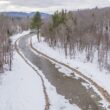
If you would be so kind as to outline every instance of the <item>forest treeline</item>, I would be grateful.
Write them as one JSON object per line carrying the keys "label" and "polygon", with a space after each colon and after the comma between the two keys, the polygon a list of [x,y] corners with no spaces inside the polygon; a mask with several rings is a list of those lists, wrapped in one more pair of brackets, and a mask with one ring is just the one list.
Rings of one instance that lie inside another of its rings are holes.
{"label": "forest treeline", "polygon": [[16,33],[21,32],[24,30],[25,30],[29,29],[30,21],[28,18],[18,18],[5,16],[1,14],[0,17],[0,72],[4,72],[5,66],[7,63],[9,70],[10,70],[13,68],[11,67],[12,65],[13,49],[12,42],[10,38],[11,35]]}
{"label": "forest treeline", "polygon": [[85,60],[89,62],[93,62],[95,58],[95,61],[96,59],[101,70],[103,68],[110,69],[110,8],[108,8],[98,9],[97,7],[93,9],[80,10],[76,11],[71,11],[67,12],[66,10],[58,11],[55,12],[48,20],[44,22],[42,26],[41,31],[42,36],[44,36],[46,43],[47,41],[49,45],[54,48],[57,47],[64,49],[65,55],[66,56],[70,56],[70,58],[75,58],[78,52],[80,54],[84,53],[85,59]]}

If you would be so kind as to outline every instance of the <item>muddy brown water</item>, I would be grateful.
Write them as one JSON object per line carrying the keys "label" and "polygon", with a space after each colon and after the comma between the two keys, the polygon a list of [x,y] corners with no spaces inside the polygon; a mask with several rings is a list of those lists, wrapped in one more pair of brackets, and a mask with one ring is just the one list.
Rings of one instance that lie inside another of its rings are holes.
{"label": "muddy brown water", "polygon": [[83,80],[84,79],[79,78],[79,79],[74,78],[74,73],[72,73],[73,75],[73,77],[69,77],[65,76],[60,72],[58,70],[55,66],[56,65],[52,63],[48,60],[38,55],[38,56],[29,49],[27,42],[27,39],[31,36],[29,35],[25,35],[27,36],[23,36],[20,40],[19,43],[19,47],[21,51],[22,51],[26,58],[28,58],[30,61],[32,63],[40,69],[48,80],[56,89],[58,94],[63,95],[71,104],[75,104],[79,106],[81,109],[82,110],[107,110],[103,108],[101,104],[98,103],[99,100],[101,100],[97,93],[95,93],[93,89],[90,87],[89,89],[85,89],[87,88],[81,84],[82,82],[86,83],[88,83]]}

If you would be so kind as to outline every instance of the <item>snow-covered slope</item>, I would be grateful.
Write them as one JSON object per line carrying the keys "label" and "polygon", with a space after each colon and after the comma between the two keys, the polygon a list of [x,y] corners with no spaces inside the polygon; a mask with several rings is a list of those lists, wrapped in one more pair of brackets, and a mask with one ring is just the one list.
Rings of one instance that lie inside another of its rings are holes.
{"label": "snow-covered slope", "polygon": [[[36,72],[29,66],[27,64],[20,56],[16,51],[14,51],[14,55],[13,66],[12,71],[5,71],[5,73],[4,74],[0,74],[0,110],[44,110],[45,108],[45,98],[43,90],[42,82],[40,78]],[[45,84],[46,90],[47,93],[49,98],[50,108],[49,110],[62,110],[60,109],[67,110],[81,110],[78,106],[74,104],[70,104],[68,100],[65,99],[65,97],[58,94],[55,87],[52,86],[45,77],[42,72],[42,71],[35,67],[40,74],[41,74]],[[17,39],[21,36],[28,34],[31,31],[26,31],[22,33],[12,36],[13,44],[14,44]],[[27,58],[26,60],[29,62]],[[21,52],[20,52],[21,54],[23,53]],[[32,66],[34,66],[33,64]]]}
{"label": "snow-covered slope", "polygon": [[[19,55],[15,52],[14,51],[14,55],[13,66],[12,71],[6,71],[5,73],[1,74],[0,75],[0,110],[44,110],[45,104],[45,99],[43,91],[42,83],[40,78],[33,69],[30,68]],[[16,38],[20,36],[20,34],[17,35],[12,37],[14,37],[13,43],[16,39]],[[29,32],[23,32],[21,35],[28,33]]]}
{"label": "snow-covered slope", "polygon": [[34,47],[41,52],[59,61],[69,65],[69,66],[74,68],[82,72],[82,75],[83,73],[86,77],[87,76],[93,80],[99,85],[109,92],[110,95],[110,73],[105,70],[101,71],[100,70],[98,67],[96,62],[93,63],[87,62],[82,58],[85,56],[78,54],[78,56],[74,59],[75,58],[71,59],[69,57],[65,58],[64,50],[63,50],[60,48],[53,48],[49,47],[49,45],[45,42],[43,41],[43,37],[40,43],[38,42],[36,38],[37,38],[36,35],[32,37],[32,42]]}

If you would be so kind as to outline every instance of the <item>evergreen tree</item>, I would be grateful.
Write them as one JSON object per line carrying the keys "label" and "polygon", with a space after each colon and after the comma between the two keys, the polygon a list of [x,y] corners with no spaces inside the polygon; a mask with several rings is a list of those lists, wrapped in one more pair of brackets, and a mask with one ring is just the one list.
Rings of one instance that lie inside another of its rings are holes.
{"label": "evergreen tree", "polygon": [[39,39],[40,29],[42,25],[42,21],[41,17],[40,12],[36,12],[35,16],[33,17],[31,25],[31,29],[35,29],[37,32],[37,36],[39,42]]}
{"label": "evergreen tree", "polygon": [[66,14],[64,10],[61,10],[63,11],[59,13],[57,10],[52,17],[53,23],[53,27],[55,28],[59,26],[60,24],[64,24],[66,19]]}

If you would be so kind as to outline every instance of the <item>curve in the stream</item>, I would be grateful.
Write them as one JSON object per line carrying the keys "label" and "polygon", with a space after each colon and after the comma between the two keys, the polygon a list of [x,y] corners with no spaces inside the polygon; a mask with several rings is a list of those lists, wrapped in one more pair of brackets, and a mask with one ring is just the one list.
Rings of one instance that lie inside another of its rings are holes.
{"label": "curve in the stream", "polygon": [[85,82],[83,79],[70,78],[70,77],[65,76],[60,72],[59,72],[57,68],[56,69],[54,64],[53,64],[48,60],[42,57],[38,56],[33,52],[29,49],[27,42],[27,41],[30,36],[31,35],[26,35],[22,37],[21,38],[19,41],[19,47],[21,51],[22,51],[26,58],[28,58],[29,61],[36,66],[41,70],[42,70],[42,71],[45,76],[54,87],[56,87],[57,92],[62,95],[66,97],[65,98],[69,100],[71,104],[75,104],[74,103],[78,105],[82,110],[106,110],[98,104],[98,101],[95,101],[99,98],[94,92],[94,96],[98,97],[97,98],[97,99],[92,98],[90,92],[91,94],[92,88],[91,90],[87,90],[86,87],[85,87],[80,83]]}

